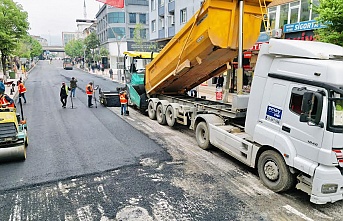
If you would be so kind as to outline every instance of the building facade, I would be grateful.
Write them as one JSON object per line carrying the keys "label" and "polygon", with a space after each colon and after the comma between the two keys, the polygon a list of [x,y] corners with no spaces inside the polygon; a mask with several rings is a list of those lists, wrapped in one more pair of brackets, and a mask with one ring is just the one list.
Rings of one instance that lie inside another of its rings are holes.
{"label": "building facade", "polygon": [[181,29],[196,12],[200,7],[204,0],[194,0],[190,1],[178,0],[149,0],[149,32],[150,40],[158,43],[160,49]]}
{"label": "building facade", "polygon": [[274,30],[272,37],[279,37],[287,39],[306,40],[314,40],[314,30],[319,28],[323,28],[324,26],[317,23],[315,19],[318,15],[313,8],[313,6],[319,5],[319,0],[274,0],[268,7],[268,12],[270,23],[271,29]]}
{"label": "building facade", "polygon": [[100,9],[96,16],[97,24],[97,28],[96,32],[100,41],[100,46],[106,48],[110,53],[110,67],[114,70],[118,70],[123,69],[123,51],[149,51],[151,47],[149,42],[148,7],[148,0],[125,0],[125,4],[124,8],[117,8],[104,4]]}

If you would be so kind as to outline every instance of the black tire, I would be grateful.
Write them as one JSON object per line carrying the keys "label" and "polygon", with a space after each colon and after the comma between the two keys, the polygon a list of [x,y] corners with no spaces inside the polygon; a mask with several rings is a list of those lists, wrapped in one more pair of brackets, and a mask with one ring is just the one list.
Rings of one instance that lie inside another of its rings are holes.
{"label": "black tire", "polygon": [[172,106],[168,106],[168,108],[167,108],[165,116],[167,124],[168,124],[168,126],[172,127],[176,125],[176,119],[174,117],[174,108]]}
{"label": "black tire", "polygon": [[166,123],[166,117],[163,113],[163,108],[162,104],[159,104],[156,109],[156,118],[158,123],[162,125],[165,125]]}
{"label": "black tire", "polygon": [[294,186],[295,182],[295,177],[290,171],[284,160],[281,155],[277,152],[272,150],[268,150],[263,152],[259,158],[257,168],[258,166],[258,173],[260,178],[264,185],[275,192],[283,192],[288,190]]}
{"label": "black tire", "polygon": [[205,150],[210,148],[213,146],[210,143],[209,134],[209,130],[207,125],[206,122],[201,122],[197,125],[195,133],[196,137],[196,141],[197,141],[199,147]]}
{"label": "black tire", "polygon": [[148,104],[148,115],[150,119],[155,120],[156,118],[156,113],[154,109],[153,101],[150,101]]}

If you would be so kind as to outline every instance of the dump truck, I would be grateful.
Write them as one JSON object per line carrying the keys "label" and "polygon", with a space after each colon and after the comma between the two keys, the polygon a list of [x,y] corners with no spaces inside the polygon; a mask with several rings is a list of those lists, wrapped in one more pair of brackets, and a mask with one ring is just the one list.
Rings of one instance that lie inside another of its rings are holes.
{"label": "dump truck", "polygon": [[[24,119],[22,108],[21,111],[21,116],[16,112],[16,108],[0,107],[0,162],[4,162],[20,160],[26,160],[26,151],[28,144],[27,125]],[[20,106],[22,106],[20,100]]]}
{"label": "dump truck", "polygon": [[[172,127],[177,124],[186,125],[195,131],[195,138],[200,148],[205,149],[216,147],[245,164],[256,169],[262,183],[274,192],[283,192],[295,187],[309,194],[311,203],[322,204],[343,200],[343,80],[341,76],[343,69],[343,48],[339,46],[320,42],[309,42],[293,40],[270,39],[269,43],[262,45],[255,68],[250,93],[243,93],[237,89],[238,93],[231,95],[231,102],[219,102],[188,96],[186,92],[212,77],[228,69],[228,62],[238,55],[238,1],[208,0],[184,27],[145,68],[143,77],[144,87],[136,85],[140,89],[141,102],[146,102],[148,116],[162,124],[166,124]],[[259,32],[261,21],[258,15],[260,10],[258,1],[244,1],[243,24],[248,30],[243,32],[243,48],[248,49],[254,44]],[[138,65],[138,57],[131,57]]]}

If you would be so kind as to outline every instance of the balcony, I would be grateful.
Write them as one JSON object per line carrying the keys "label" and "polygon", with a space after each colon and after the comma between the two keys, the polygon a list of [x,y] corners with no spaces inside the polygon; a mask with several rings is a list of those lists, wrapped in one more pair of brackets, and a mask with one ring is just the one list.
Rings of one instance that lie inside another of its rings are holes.
{"label": "balcony", "polygon": [[173,25],[172,27],[168,27],[168,37],[173,37],[175,34],[175,28]]}
{"label": "balcony", "polygon": [[165,7],[164,6],[160,6],[158,9],[158,15],[164,17],[165,13]]}
{"label": "balcony", "polygon": [[149,2],[146,0],[125,0],[125,5],[138,5],[149,6]]}
{"label": "balcony", "polygon": [[161,39],[161,38],[165,38],[165,30],[163,27],[160,31],[159,29],[158,36],[158,38]]}
{"label": "balcony", "polygon": [[173,2],[169,2],[168,5],[168,12],[174,12],[175,10],[175,1],[171,1]]}

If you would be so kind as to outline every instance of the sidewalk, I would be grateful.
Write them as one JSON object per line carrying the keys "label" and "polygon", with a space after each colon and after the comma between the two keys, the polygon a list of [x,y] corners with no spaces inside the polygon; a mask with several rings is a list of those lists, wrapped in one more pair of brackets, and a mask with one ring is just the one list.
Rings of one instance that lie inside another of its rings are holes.
{"label": "sidewalk", "polygon": [[[5,94],[7,94],[10,98],[15,99],[18,95],[18,91],[17,82],[21,77],[24,83],[25,82],[31,70],[32,70],[35,68],[35,64],[26,74],[23,74],[21,70],[17,71],[15,79],[10,79],[8,76],[7,80],[8,81],[3,83],[5,83]],[[4,79],[4,75],[2,70],[0,70],[0,79]],[[12,83],[10,84],[6,84],[7,83]],[[13,88],[14,90],[14,91],[12,90]],[[14,83],[14,87],[13,85]]]}

